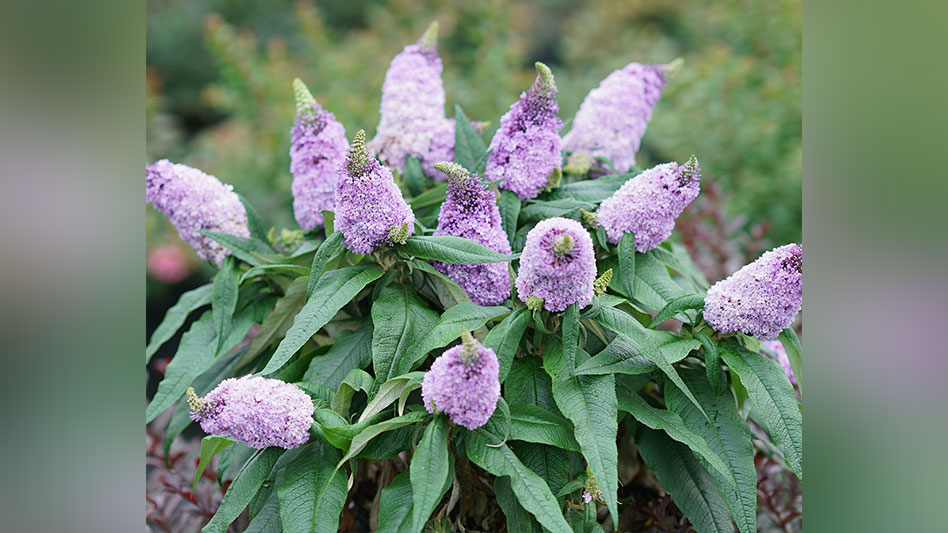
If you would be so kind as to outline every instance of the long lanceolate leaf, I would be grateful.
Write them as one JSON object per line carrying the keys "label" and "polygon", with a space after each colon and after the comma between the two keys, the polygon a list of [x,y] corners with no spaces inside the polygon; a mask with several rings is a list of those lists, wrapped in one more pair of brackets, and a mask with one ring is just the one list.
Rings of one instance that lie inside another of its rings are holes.
{"label": "long lanceolate leaf", "polygon": [[448,429],[447,421],[445,416],[436,416],[428,425],[421,440],[416,448],[410,464],[410,476],[413,497],[412,501],[413,531],[420,532],[441,498],[441,489],[448,480],[449,468]]}
{"label": "long lanceolate leaf", "polygon": [[478,164],[486,152],[487,148],[480,135],[475,131],[470,122],[459,105],[455,105],[455,162],[471,172],[476,172],[483,175],[483,169],[479,168]]}
{"label": "long lanceolate leaf", "polygon": [[409,361],[412,365],[433,349],[442,347],[458,339],[463,329],[473,331],[485,325],[487,321],[497,319],[509,313],[509,309],[502,306],[480,306],[470,302],[461,302],[445,311],[435,326],[423,336],[421,340],[413,345],[408,352]]}
{"label": "long lanceolate leaf", "polygon": [[306,296],[307,300],[310,298],[323,271],[326,267],[328,263],[341,247],[344,235],[340,232],[332,232],[321,244],[314,255],[310,276],[306,291]]}
{"label": "long lanceolate leaf", "polygon": [[780,333],[779,339],[783,346],[787,355],[791,368],[802,398],[803,390],[802,353],[802,347],[796,334],[792,328],[788,328]]}
{"label": "long lanceolate leaf", "polygon": [[376,380],[381,383],[409,371],[411,364],[409,350],[415,345],[421,343],[424,338],[438,322],[439,318],[436,312],[428,308],[412,289],[402,284],[391,284],[382,291],[372,307],[371,313],[374,329],[372,344],[372,357]]}
{"label": "long lanceolate leaf", "polygon": [[255,454],[243,467],[227,490],[216,513],[203,529],[201,533],[225,533],[229,526],[249,504],[269,475],[279,458],[285,450],[277,447],[270,447]]}
{"label": "long lanceolate leaf", "polygon": [[382,276],[383,270],[377,265],[358,265],[328,272],[322,276],[311,297],[297,315],[282,341],[261,374],[270,374],[278,370],[295,353],[346,304],[350,301],[370,282]]}
{"label": "long lanceolate leaf", "polygon": [[398,249],[415,257],[456,264],[477,264],[507,262],[519,258],[519,254],[501,254],[471,240],[461,237],[443,235],[441,236],[428,236],[408,237],[407,242]]}
{"label": "long lanceolate leaf", "polygon": [[494,350],[498,358],[500,368],[499,373],[499,379],[502,384],[508,375],[522,337],[530,320],[530,313],[526,308],[522,307],[515,310],[502,321],[491,329],[484,341],[484,346]]}
{"label": "long lanceolate leaf", "polygon": [[756,353],[746,350],[733,342],[721,347],[721,356],[730,369],[737,374],[747,391],[748,397],[762,417],[771,438],[783,453],[788,464],[796,473],[799,478],[803,480],[802,461],[803,444],[802,429],[802,417],[794,391],[782,367],[776,362]]}
{"label": "long lanceolate leaf", "polygon": [[339,451],[318,440],[313,440],[300,449],[293,451],[297,453],[286,466],[284,479],[278,488],[281,520],[285,531],[302,531],[324,533],[331,533],[338,530],[340,516],[347,496],[347,481],[344,472],[335,468],[341,455]]}
{"label": "long lanceolate leaf", "polygon": [[239,272],[236,267],[235,260],[231,255],[223,261],[220,269],[215,277],[212,287],[211,301],[216,337],[218,341],[217,349],[219,350],[233,317],[237,305]]}
{"label": "long lanceolate leaf", "polygon": [[184,323],[188,315],[195,310],[210,303],[212,284],[207,284],[182,294],[177,303],[168,310],[162,321],[154,331],[146,348],[146,364],[163,344],[173,337],[178,330]]}

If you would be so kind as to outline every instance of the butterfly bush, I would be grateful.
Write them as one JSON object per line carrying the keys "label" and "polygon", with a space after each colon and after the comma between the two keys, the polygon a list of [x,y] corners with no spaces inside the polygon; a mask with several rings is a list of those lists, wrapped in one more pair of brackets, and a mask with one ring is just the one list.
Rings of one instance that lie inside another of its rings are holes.
{"label": "butterfly bush", "polygon": [[448,414],[452,422],[471,430],[481,427],[489,420],[495,409],[500,395],[499,364],[494,350],[485,347],[466,330],[462,334],[462,343],[446,351],[433,362],[430,369],[425,373],[422,384],[422,396],[425,407],[430,413],[442,412]]}
{"label": "butterfly bush", "polygon": [[564,311],[572,302],[581,308],[590,303],[593,297],[596,268],[592,241],[587,231],[577,221],[559,217],[542,220],[528,233],[520,261],[520,269],[516,282],[517,294],[521,301],[526,302],[532,298],[543,300],[543,307],[549,311]]}
{"label": "butterfly bush", "polygon": [[231,186],[223,183],[218,179],[199,170],[182,164],[175,164],[165,159],[146,167],[146,200],[169,219],[177,230],[181,238],[193,248],[201,258],[210,261],[219,266],[230,252],[212,239],[196,232],[203,230],[223,233],[243,237],[249,237],[247,216],[243,205]]}
{"label": "butterfly bush", "polygon": [[642,253],[655,248],[671,235],[676,219],[699,193],[700,169],[693,155],[686,164],[668,163],[656,166],[629,180],[610,197],[603,201],[597,213],[596,220],[605,230],[610,243],[617,244],[625,233],[633,233],[635,237],[635,250]]}
{"label": "butterfly bush", "polygon": [[764,354],[768,357],[778,362],[783,368],[785,373],[792,384],[796,385],[797,381],[792,369],[790,362],[785,349],[781,342],[778,340],[770,340],[768,341],[762,341],[761,345],[765,350]]}
{"label": "butterfly bush", "polygon": [[345,173],[338,178],[335,190],[335,228],[343,234],[345,246],[356,254],[368,254],[379,245],[394,244],[395,231],[405,226],[408,232],[401,240],[409,235],[414,224],[414,214],[395,184],[391,171],[369,156],[365,147],[365,132],[361,129],[353,139],[345,164]]}
{"label": "butterfly bush", "polygon": [[708,290],[704,305],[704,319],[717,331],[724,333],[740,332],[765,340],[775,339],[781,331],[790,326],[802,306],[802,247],[798,244],[788,244],[767,252],[751,264],[745,266],[724,280],[718,282]]}
{"label": "butterfly bush", "polygon": [[193,389],[188,389],[188,399],[191,419],[197,422],[206,433],[216,435],[225,435],[252,448],[261,449],[272,446],[288,449],[297,448],[309,439],[309,430],[313,423],[314,406],[309,396],[296,386],[276,379],[245,376],[224,380],[203,398],[198,398]]}
{"label": "butterfly bush", "polygon": [[588,93],[575,116],[570,130],[563,138],[563,150],[575,152],[585,152],[594,157],[602,156],[610,159],[617,172],[625,172],[635,164],[635,155],[640,148],[641,140],[652,114],[653,108],[659,99],[667,80],[668,66],[649,64],[632,63],[613,72],[602,81],[599,86]]}
{"label": "butterfly bush", "polygon": [[552,73],[546,65],[538,62],[536,67],[538,74],[534,83],[500,120],[500,125],[489,146],[490,153],[485,173],[486,179],[490,181],[502,180],[498,187],[515,192],[521,200],[534,199],[546,185],[550,176],[561,164],[560,141],[559,132],[563,124],[558,115],[559,108],[556,99],[557,92]]}
{"label": "butterfly bush", "polygon": [[345,161],[348,145],[343,125],[336,120],[334,115],[320,106],[302,81],[296,78],[293,85],[296,98],[296,115],[291,134],[291,172],[294,177],[292,185],[293,203],[295,218],[304,230],[309,231],[323,224],[322,210],[333,210],[335,185],[340,170]]}

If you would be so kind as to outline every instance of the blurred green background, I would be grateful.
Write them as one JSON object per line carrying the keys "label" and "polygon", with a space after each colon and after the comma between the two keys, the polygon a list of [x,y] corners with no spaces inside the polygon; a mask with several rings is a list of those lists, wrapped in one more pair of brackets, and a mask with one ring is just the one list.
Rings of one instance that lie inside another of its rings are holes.
{"label": "blurred green background", "polygon": [[[662,63],[684,57],[684,66],[672,77],[656,107],[637,159],[640,168],[697,154],[703,169],[703,193],[682,218],[675,238],[683,240],[711,279],[721,278],[772,246],[801,240],[801,0],[763,2],[746,0],[525,1],[444,2],[425,0],[245,0],[148,0],[147,5],[147,162],[167,158],[210,172],[251,200],[269,225],[294,229],[289,167],[289,131],[294,112],[291,82],[295,76],[304,80],[322,104],[336,114],[350,135],[362,127],[372,136],[377,124],[381,85],[390,59],[409,43],[415,41],[433,19],[440,23],[439,51],[443,60],[448,115],[458,103],[472,119],[491,121],[488,140],[505,110],[534,79],[533,61],[545,61],[555,73],[565,131],[585,95],[608,74],[632,61]],[[195,284],[212,273],[184,245],[162,215],[148,208],[149,294],[158,296],[167,283]]]}

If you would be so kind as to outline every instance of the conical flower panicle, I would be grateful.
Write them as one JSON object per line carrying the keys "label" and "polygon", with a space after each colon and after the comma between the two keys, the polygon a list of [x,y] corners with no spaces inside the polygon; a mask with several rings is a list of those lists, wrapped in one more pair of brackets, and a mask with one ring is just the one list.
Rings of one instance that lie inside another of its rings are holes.
{"label": "conical flower panicle", "polygon": [[[447,197],[441,208],[435,235],[451,235],[469,239],[499,253],[510,254],[511,248],[501,224],[501,219],[495,196],[478,177],[455,163],[443,162],[435,164],[435,168],[447,175],[450,182],[447,191]],[[476,305],[498,305],[510,296],[509,263],[495,263],[464,265],[432,261],[433,266],[458,284]]]}
{"label": "conical flower panicle", "polygon": [[634,233],[636,251],[643,253],[658,246],[670,236],[674,228],[675,220],[700,192],[700,170],[693,155],[685,166],[672,162],[656,166],[629,180],[610,197],[603,201],[596,215],[596,222],[605,229],[608,241],[614,244],[618,243],[624,233]]}
{"label": "conical flower panicle", "polygon": [[196,250],[198,256],[219,266],[230,252],[213,240],[195,232],[202,230],[213,231],[243,237],[249,237],[248,221],[244,207],[231,185],[224,184],[215,177],[183,164],[175,164],[165,159],[146,167],[146,201],[152,203],[155,208],[169,218],[183,240]]}
{"label": "conical flower panicle", "polygon": [[191,417],[208,434],[225,435],[254,449],[261,449],[273,446],[289,449],[296,448],[309,440],[309,430],[313,423],[314,406],[309,396],[296,386],[279,380],[260,377],[245,376],[240,378],[231,378],[223,381],[202,399],[197,397],[191,388],[188,392],[188,401],[191,408]]}
{"label": "conical flower panicle", "polygon": [[462,335],[462,343],[447,350],[433,362],[429,370],[425,373],[422,384],[422,396],[425,407],[431,413],[443,412],[449,416],[452,422],[468,429],[473,430],[486,424],[495,410],[500,394],[499,371],[499,362],[495,352],[491,349],[485,347],[466,330]]}
{"label": "conical flower panicle", "polygon": [[520,98],[501,119],[501,123],[490,144],[491,153],[488,159],[485,174],[486,180],[493,181],[503,179],[498,186],[502,189],[512,190],[522,200],[534,199],[546,185],[550,174],[561,165],[561,141],[559,135],[562,122],[558,116],[559,108],[556,99],[557,92],[552,74],[546,64],[536,63],[538,76],[530,89],[522,94]]}
{"label": "conical flower panicle", "polygon": [[635,154],[639,150],[642,138],[652,114],[653,108],[659,99],[667,79],[668,66],[635,63],[631,63],[624,68],[614,71],[601,82],[599,86],[588,93],[574,118],[571,129],[563,138],[563,149],[574,152],[584,150],[595,156],[604,156],[610,159],[618,172],[625,172],[635,164]]}
{"label": "conical flower panicle", "polygon": [[716,331],[723,333],[741,332],[763,340],[774,340],[784,328],[789,327],[802,306],[802,247],[798,244],[788,244],[767,252],[751,264],[746,265],[727,278],[718,282],[710,288],[705,299],[704,318]]}
{"label": "conical flower panicle", "polygon": [[596,277],[596,267],[592,241],[587,231],[577,221],[559,217],[554,217],[540,222],[528,233],[520,261],[520,268],[516,282],[518,297],[524,302],[542,300],[544,309],[559,313],[575,302],[580,309],[589,304],[594,296],[594,284]]}
{"label": "conical flower panicle", "polygon": [[392,230],[410,235],[414,225],[414,215],[395,183],[391,171],[382,165],[365,150],[365,130],[360,130],[353,139],[345,164],[345,173],[339,176],[335,189],[335,229],[343,233],[345,246],[351,251],[358,254],[367,254],[380,245],[393,243],[391,238]]}
{"label": "conical flower panicle", "polygon": [[292,186],[294,214],[301,227],[307,231],[323,224],[322,210],[333,210],[335,184],[348,150],[348,144],[343,125],[335,119],[334,114],[324,109],[317,103],[301,80],[297,79],[293,81],[297,104],[297,113],[291,132],[292,137],[290,150],[291,162],[290,170],[294,177]]}
{"label": "conical flower panicle", "polygon": [[434,171],[433,163],[454,159],[454,120],[446,118],[444,113],[445,95],[442,80],[443,66],[436,47],[438,24],[434,21],[417,43],[406,46],[392,61],[387,71],[383,85],[380,112],[381,116],[376,136],[368,145],[369,152],[377,155],[383,164],[402,172],[408,155],[420,159],[425,173],[431,176],[441,176]]}

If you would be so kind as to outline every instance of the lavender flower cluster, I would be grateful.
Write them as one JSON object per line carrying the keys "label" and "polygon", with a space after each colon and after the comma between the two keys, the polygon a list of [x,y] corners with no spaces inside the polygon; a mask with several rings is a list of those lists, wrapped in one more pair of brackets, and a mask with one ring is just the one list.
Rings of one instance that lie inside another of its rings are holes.
{"label": "lavender flower cluster", "polygon": [[[455,163],[442,162],[435,164],[435,168],[443,172],[449,179],[446,199],[441,206],[435,235],[449,235],[467,238],[499,253],[510,254],[511,248],[501,223],[500,213],[495,196],[478,177]],[[480,305],[498,305],[510,296],[509,262],[466,265],[439,262],[435,261],[433,266],[458,284],[471,299],[473,303]]]}
{"label": "lavender flower cluster", "polygon": [[335,184],[348,150],[348,144],[343,125],[335,119],[335,115],[321,107],[301,80],[295,79],[293,84],[297,105],[296,117],[291,132],[291,172],[294,177],[292,185],[294,215],[301,227],[307,231],[323,224],[322,210],[333,210]]}
{"label": "lavender flower cluster", "polygon": [[199,256],[220,266],[229,252],[214,240],[196,233],[201,230],[213,231],[243,237],[249,237],[248,223],[245,208],[231,186],[224,184],[216,178],[201,171],[181,164],[175,164],[165,159],[146,167],[146,200],[167,217],[176,228],[181,238],[197,251]]}
{"label": "lavender flower cluster", "polygon": [[789,327],[802,306],[802,247],[798,244],[788,244],[767,252],[756,260],[710,288],[705,299],[704,318],[715,330],[724,333],[742,332],[763,340],[774,340],[784,328]]}
{"label": "lavender flower cluster", "polygon": [[523,302],[529,302],[531,298],[542,300],[544,309],[554,312],[562,311],[575,302],[580,309],[590,303],[594,295],[594,283],[596,276],[596,267],[592,241],[588,232],[577,221],[559,217],[542,220],[528,233],[520,261],[520,269],[515,283],[518,296]]}
{"label": "lavender flower cluster", "polygon": [[190,418],[198,423],[207,434],[225,435],[252,448],[261,449],[272,446],[288,449],[297,448],[309,439],[309,430],[313,423],[314,406],[309,396],[296,386],[276,379],[246,376],[239,378],[231,378],[223,381],[203,398],[198,398],[192,389],[188,389],[188,399],[191,410]]}
{"label": "lavender flower cluster", "polygon": [[484,425],[489,420],[495,409],[500,394],[499,371],[499,364],[495,351],[485,347],[466,330],[461,333],[462,343],[447,350],[432,363],[431,367],[425,374],[422,384],[422,396],[426,409],[431,413],[445,412],[454,423],[472,430]]}

